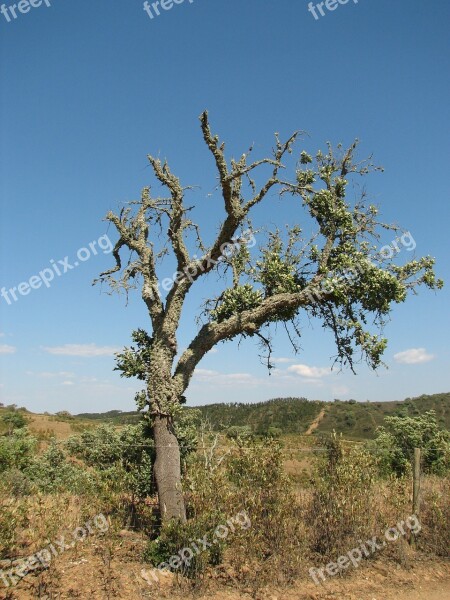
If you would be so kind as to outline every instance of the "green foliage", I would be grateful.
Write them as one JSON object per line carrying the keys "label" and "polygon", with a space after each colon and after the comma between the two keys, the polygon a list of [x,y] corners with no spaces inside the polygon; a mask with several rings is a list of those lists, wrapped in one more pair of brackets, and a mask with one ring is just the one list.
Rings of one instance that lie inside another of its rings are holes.
{"label": "green foliage", "polygon": [[283,456],[281,445],[275,440],[267,439],[260,441],[250,438],[245,439],[239,438],[228,449],[226,453],[216,448],[212,459],[205,465],[201,455],[193,455],[185,484],[187,492],[188,513],[192,519],[205,519],[212,511],[216,525],[222,524],[215,519],[223,514],[227,520],[244,510],[248,517],[249,525],[245,530],[238,530],[224,540],[235,571],[240,572],[249,561],[262,561],[266,567],[264,577],[258,569],[258,576],[269,579],[275,569],[281,577],[290,576],[293,558],[305,537],[299,534],[300,525],[298,511],[290,481],[283,471]]}
{"label": "green foliage", "polygon": [[279,232],[269,233],[269,242],[266,248],[263,248],[261,259],[256,262],[256,273],[255,280],[261,283],[266,297],[282,293],[295,293],[302,289],[305,282],[303,278],[298,275],[299,265],[301,261],[302,255],[295,252],[295,244],[300,240],[301,232],[300,228],[294,228],[288,232],[289,240],[286,249]]}
{"label": "green foliage", "polygon": [[292,323],[294,332],[299,334],[295,320],[301,310],[322,322],[323,326],[334,334],[337,351],[336,361],[354,367],[356,353],[361,354],[372,368],[380,367],[387,342],[384,337],[369,330],[371,321],[381,331],[394,303],[404,302],[409,291],[422,285],[431,289],[442,289],[443,282],[437,279],[434,272],[434,259],[428,256],[399,265],[377,253],[382,230],[392,231],[396,236],[402,233],[398,227],[378,220],[378,208],[361,201],[354,203],[347,199],[347,189],[354,175],[366,175],[372,171],[381,171],[370,160],[354,163],[357,141],[345,152],[340,144],[335,151],[328,143],[327,153],[318,152],[314,160],[305,150],[301,153],[296,185],[286,184],[285,190],[301,200],[318,230],[313,236],[305,237],[299,225],[287,226],[284,237],[279,230],[269,232],[267,245],[261,248],[259,258],[248,255],[238,268],[233,268],[233,285],[221,294],[210,314],[212,320],[222,322],[233,316],[260,307],[268,298],[277,297],[278,303],[265,303],[266,313],[258,311],[253,328],[243,329],[242,335],[254,335],[263,327],[275,322]]}
{"label": "green foliage", "polygon": [[79,495],[92,495],[98,484],[98,480],[93,473],[79,465],[74,464],[68,461],[68,457],[62,443],[52,440],[50,444],[43,454],[35,456],[26,468],[24,472],[27,478],[33,485],[38,490],[44,493],[56,493],[67,491]]}
{"label": "green foliage", "polygon": [[350,428],[354,426],[356,423],[356,419],[353,413],[349,411],[345,413],[345,425]]}
{"label": "green foliage", "polygon": [[434,274],[434,261],[430,256],[399,266],[382,259],[377,254],[377,243],[383,229],[398,232],[398,227],[377,221],[377,207],[365,205],[361,200],[353,206],[345,199],[352,174],[366,175],[371,171],[381,170],[368,160],[358,164],[354,163],[354,155],[358,144],[357,140],[345,153],[340,145],[334,150],[329,143],[327,153],[317,152],[314,162],[310,156],[302,152],[300,164],[308,166],[299,168],[297,175],[298,188],[292,193],[298,193],[311,216],[318,224],[321,236],[326,242],[320,250],[320,244],[316,243],[310,247],[309,260],[316,264],[318,271],[322,276],[320,286],[312,297],[311,306],[308,310],[312,315],[321,319],[324,326],[333,332],[338,352],[336,360],[353,368],[355,350],[361,351],[372,368],[379,366],[388,340],[370,333],[367,329],[368,319],[373,319],[375,325],[382,326],[394,303],[404,302],[408,291],[422,285],[432,289],[440,289],[443,284]]}
{"label": "green foliage", "polygon": [[183,553],[188,558],[182,562],[179,553],[191,546],[192,541],[197,541],[206,535],[208,541],[214,539],[214,531],[218,524],[223,524],[226,520],[226,516],[213,508],[211,511],[185,523],[173,520],[165,524],[158,538],[149,542],[143,556],[144,560],[150,563],[156,567],[163,563],[167,563],[173,557],[178,555],[180,564],[177,568],[177,572],[192,579],[203,573],[208,566],[216,566],[221,563],[226,545],[226,541],[218,539],[211,547],[204,549],[198,542],[199,552],[191,548],[190,552]]}
{"label": "green foliage", "polygon": [[72,436],[66,443],[68,449],[71,454],[84,461],[87,465],[96,469],[113,478],[120,472],[125,476],[127,488],[139,497],[144,497],[153,492],[152,481],[152,466],[154,462],[154,443],[150,437],[148,427],[142,422],[137,425],[129,425],[119,428],[109,424],[104,424],[93,430],[86,431],[78,436]]}
{"label": "green foliage", "polygon": [[0,437],[0,474],[10,469],[24,470],[31,462],[37,445],[37,440],[30,435],[29,431],[25,428],[13,430],[11,435]]}
{"label": "green foliage", "polygon": [[21,429],[27,425],[27,420],[21,412],[16,411],[6,412],[6,413],[2,415],[1,419],[7,426],[10,432],[16,429]]}
{"label": "green foliage", "polygon": [[62,421],[72,421],[75,419],[74,418],[69,411],[58,411],[55,416],[57,420]]}
{"label": "green foliage", "polygon": [[150,360],[150,355],[153,339],[144,329],[139,329],[132,332],[132,340],[136,345],[129,348],[125,348],[123,352],[116,355],[117,365],[115,369],[121,371],[121,376],[129,378],[135,377],[145,382],[146,374],[146,370]]}
{"label": "green foliage", "polygon": [[195,451],[198,445],[198,429],[202,415],[200,410],[196,409],[190,409],[188,410],[182,410],[178,412],[174,424],[175,433],[179,444],[182,463],[184,464],[188,456]]}
{"label": "green foliage", "polygon": [[233,440],[244,439],[249,439],[252,435],[252,431],[251,427],[247,425],[238,426],[233,426],[227,427],[226,434],[228,438]]}
{"label": "green foliage", "polygon": [[[354,400],[336,400],[331,403],[312,401],[302,398],[279,398],[264,402],[248,404],[236,403],[211,404],[194,409],[183,407],[182,414],[194,411],[201,414],[202,419],[209,420],[214,430],[226,432],[229,427],[249,426],[254,435],[266,435],[271,427],[280,428],[283,434],[303,434],[324,407],[326,410],[325,416],[317,428],[317,433],[331,434],[333,430],[344,433],[347,438],[361,440],[374,438],[376,428],[383,425],[385,416],[396,416],[403,414],[414,417],[431,410],[435,411],[437,420],[441,428],[450,429],[450,393],[424,395],[403,401],[371,402],[358,402]],[[119,425],[127,423],[137,423],[143,416],[138,412],[108,411],[110,412],[76,415],[86,421],[104,421]]]}
{"label": "green foliage", "polygon": [[139,463],[143,452],[153,449],[153,441],[148,437],[144,438],[144,423],[134,427],[130,425],[119,428],[109,424],[103,424],[93,430],[82,432],[81,435],[73,436],[67,440],[66,445],[71,454],[81,459],[89,466],[104,469],[118,462],[128,465]]}
{"label": "green foliage", "polygon": [[405,473],[410,466],[415,448],[421,448],[423,455],[423,467],[426,473],[445,474],[450,468],[450,433],[439,426],[434,410],[416,417],[410,417],[405,415],[386,417],[385,421],[386,425],[379,428],[375,444],[375,450],[381,454],[381,469],[384,474],[394,473],[399,476]]}
{"label": "green foliage", "polygon": [[211,318],[219,323],[225,320],[244,311],[253,309],[260,305],[262,300],[262,295],[260,291],[256,290],[249,284],[245,284],[225,291],[221,298],[220,304],[215,309],[211,311]]}
{"label": "green foliage", "polygon": [[[150,426],[146,421],[142,420],[136,425],[128,425],[117,427],[110,423],[103,424],[94,429],[85,431],[80,435],[71,437],[66,443],[66,447],[71,454],[82,460],[86,465],[95,469],[101,473],[103,477],[113,482],[118,477],[123,478],[123,487],[138,498],[144,498],[154,492],[153,481],[153,466],[155,459],[155,451]],[[182,411],[175,422],[175,430],[180,446],[180,450],[183,463],[188,455],[195,450],[197,443],[197,424],[199,420],[199,411]]]}

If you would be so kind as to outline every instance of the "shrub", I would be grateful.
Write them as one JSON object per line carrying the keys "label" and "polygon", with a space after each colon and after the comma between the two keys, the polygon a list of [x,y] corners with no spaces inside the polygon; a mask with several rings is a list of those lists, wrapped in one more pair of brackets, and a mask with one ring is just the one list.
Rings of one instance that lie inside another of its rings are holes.
{"label": "shrub", "polygon": [[329,439],[325,440],[326,452],[319,464],[315,479],[310,512],[311,542],[312,550],[321,554],[339,554],[353,547],[356,541],[367,535],[373,535],[375,524],[373,518],[372,501],[376,472],[375,458],[362,446],[345,448],[341,438],[334,433]]}
{"label": "shrub", "polygon": [[7,426],[10,433],[16,429],[24,428],[27,424],[27,420],[21,412],[16,411],[12,411],[7,413],[2,416],[2,420]]}
{"label": "shrub", "polygon": [[450,470],[450,433],[439,426],[435,411],[429,411],[418,417],[400,416],[385,417],[386,426],[377,428],[378,435],[373,445],[375,450],[380,456],[380,468],[383,475],[388,475],[392,472],[399,476],[406,473],[412,460],[415,448],[422,448],[423,466],[425,472],[443,475]]}
{"label": "shrub", "polygon": [[[207,535],[210,540],[216,527],[225,524],[239,514],[248,516],[248,528],[236,526],[230,534],[194,559],[191,565],[181,571],[197,581],[201,573],[218,564],[226,557],[234,577],[249,585],[258,587],[274,580],[292,580],[298,573],[299,547],[305,547],[306,536],[298,505],[295,501],[290,482],[283,470],[283,458],[280,444],[270,438],[261,442],[251,439],[238,439],[225,449],[213,443],[210,453],[192,455],[188,462],[185,485],[189,522],[185,525],[164,524],[158,540],[151,541],[145,557],[156,566],[189,545],[190,540]],[[264,564],[264,570],[249,567]]]}
{"label": "shrub", "polygon": [[227,428],[226,433],[227,437],[232,440],[244,439],[248,439],[252,437],[253,433],[252,432],[252,428],[248,425],[243,426],[231,426]]}
{"label": "shrub", "polygon": [[[153,474],[153,466],[155,458],[154,445],[149,426],[143,419],[139,424],[117,427],[111,424],[103,424],[96,428],[84,431],[80,435],[72,436],[66,443],[66,448],[74,456],[84,461],[86,465],[100,471],[104,477],[113,482],[120,472],[120,483],[122,490],[130,493],[137,498],[144,498],[154,493]],[[180,413],[175,424],[176,433],[180,446],[180,450],[183,464],[189,454],[197,447],[196,424],[198,419],[199,411],[191,410]]]}
{"label": "shrub", "polygon": [[443,557],[448,559],[449,550],[450,528],[450,504],[448,500],[450,496],[450,480],[447,478],[439,478],[434,476],[424,479],[422,487],[422,506],[420,514],[420,519],[422,526],[421,534],[418,539],[418,548],[428,553]]}
{"label": "shrub", "polygon": [[55,440],[52,440],[50,444],[43,454],[35,457],[33,459],[24,471],[27,477],[39,491],[46,493],[56,493],[64,491],[70,492],[79,495],[93,495],[97,482],[93,473],[83,468],[68,461],[67,453],[64,450],[63,445]]}
{"label": "shrub", "polygon": [[226,542],[219,539],[206,549],[198,543],[199,539],[213,540],[214,531],[218,524],[225,522],[225,517],[218,512],[212,511],[208,513],[191,520],[184,524],[176,521],[171,521],[164,526],[158,538],[149,542],[144,554],[144,559],[157,567],[163,563],[168,563],[174,557],[185,556],[184,562],[179,558],[179,564],[172,562],[172,568],[181,574],[193,580],[206,570],[208,566],[218,566],[223,558]]}
{"label": "shrub", "polygon": [[31,463],[37,444],[37,440],[30,435],[29,431],[25,428],[13,430],[11,435],[0,437],[0,473],[10,469],[15,469],[22,470]]}
{"label": "shrub", "polygon": [[126,479],[122,481],[123,489],[143,498],[152,492],[152,467],[154,460],[154,450],[153,441],[149,438],[144,422],[137,425],[128,425],[118,428],[110,424],[104,424],[92,430],[83,431],[81,435],[73,436],[66,442],[66,446],[70,453],[83,461],[89,466],[104,473],[105,477],[111,476],[113,479],[117,474],[117,469],[122,472]]}

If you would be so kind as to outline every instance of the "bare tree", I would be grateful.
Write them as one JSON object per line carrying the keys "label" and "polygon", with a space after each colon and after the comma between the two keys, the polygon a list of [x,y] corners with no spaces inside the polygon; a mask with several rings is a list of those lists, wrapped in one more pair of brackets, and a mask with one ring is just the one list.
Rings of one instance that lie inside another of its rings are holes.
{"label": "bare tree", "polygon": [[[267,363],[270,368],[271,324],[281,323],[286,329],[295,348],[300,329],[298,317],[302,314],[321,319],[324,327],[333,332],[337,350],[336,361],[353,369],[356,361],[365,360],[373,368],[379,366],[387,340],[368,331],[368,319],[377,329],[382,328],[393,303],[404,302],[408,292],[423,284],[432,289],[440,288],[443,283],[435,278],[432,258],[425,257],[400,266],[376,253],[380,232],[388,228],[400,236],[400,228],[377,221],[377,208],[367,204],[364,192],[353,204],[346,199],[350,179],[379,169],[369,160],[355,163],[356,142],[345,152],[340,145],[334,151],[329,144],[326,154],[318,152],[314,159],[305,150],[301,153],[291,181],[282,178],[283,162],[292,152],[299,133],[282,142],[277,133],[271,157],[249,162],[252,148],[238,160],[226,160],[224,144],[211,131],[207,111],[200,116],[203,138],[214,160],[224,211],[214,242],[207,247],[197,225],[189,217],[193,207],[186,204],[187,190],[166,163],[150,155],[148,159],[156,178],[168,192],[168,197],[155,197],[147,186],[138,201],[131,202],[117,214],[109,212],[106,219],[115,225],[119,237],[112,254],[117,264],[98,278],[117,291],[139,287],[149,315],[151,334],[141,328],[132,335],[135,344],[118,355],[118,368],[125,377],[137,377],[145,382],[145,390],[136,396],[141,411],[148,407],[156,448],[155,476],[162,518],[186,519],[180,472],[180,449],[173,423],[184,401],[184,394],[201,359],[218,343],[241,336],[253,336],[267,349]],[[304,211],[306,236],[299,225],[287,226],[286,232],[269,231],[264,245],[252,250],[249,241],[254,239],[249,213],[275,191]],[[222,287],[220,294],[207,300],[201,313],[198,333],[178,359],[177,333],[187,294],[196,283],[212,273],[219,274]],[[169,253],[176,259],[176,273],[166,294],[160,293],[159,265]],[[124,252],[129,256],[126,264],[121,263]]]}

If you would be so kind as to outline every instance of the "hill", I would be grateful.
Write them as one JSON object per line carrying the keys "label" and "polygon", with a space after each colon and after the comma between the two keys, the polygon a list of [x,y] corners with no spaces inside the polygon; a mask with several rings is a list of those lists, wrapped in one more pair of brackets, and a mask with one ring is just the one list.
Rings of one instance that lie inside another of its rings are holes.
{"label": "hill", "polygon": [[[240,427],[247,426],[255,435],[263,435],[270,431],[282,435],[326,434],[336,430],[348,439],[361,440],[374,438],[377,427],[383,424],[384,417],[392,415],[416,416],[433,409],[442,427],[450,430],[450,392],[409,398],[402,401],[378,402],[358,402],[354,400],[327,402],[302,398],[276,398],[268,401],[252,404],[239,403],[213,404],[196,407],[201,413],[202,419],[207,420],[214,431],[224,431],[231,427]],[[119,410],[113,410],[103,413],[84,413],[73,416],[64,411],[55,415],[40,415],[12,407],[0,407],[0,434],[7,432],[8,426],[2,418],[5,414],[13,412],[23,415],[30,429],[41,439],[47,439],[54,436],[58,439],[64,439],[75,433],[102,423],[111,423],[117,425],[137,423],[142,416],[136,411],[123,412]],[[188,406],[185,410],[194,410]]]}
{"label": "hill", "polygon": [[[208,420],[214,430],[219,431],[232,427],[249,426],[254,434],[265,434],[271,427],[283,434],[295,434],[316,433],[329,433],[334,430],[343,434],[350,439],[370,439],[374,437],[376,428],[381,425],[386,416],[397,415],[417,416],[430,410],[434,410],[442,427],[450,429],[450,392],[409,398],[402,401],[378,402],[359,402],[355,400],[327,402],[311,400],[304,398],[278,398],[254,404],[237,403],[215,404],[197,407],[201,412],[203,419]],[[137,422],[140,417],[138,412],[124,412],[114,410],[106,413],[86,413],[75,416],[79,419],[122,424]]]}

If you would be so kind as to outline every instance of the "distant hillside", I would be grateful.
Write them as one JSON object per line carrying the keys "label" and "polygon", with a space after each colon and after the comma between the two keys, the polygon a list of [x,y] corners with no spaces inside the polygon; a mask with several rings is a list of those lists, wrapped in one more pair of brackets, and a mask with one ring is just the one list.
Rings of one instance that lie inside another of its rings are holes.
{"label": "distant hillside", "polygon": [[265,402],[250,404],[233,403],[221,404],[215,404],[199,407],[204,419],[207,419],[215,430],[222,430],[232,426],[250,426],[253,432],[257,434],[265,434],[270,427],[280,429],[283,433],[304,433],[326,405],[326,403],[319,401],[309,401],[305,398],[277,398]]}
{"label": "distant hillside", "polygon": [[249,425],[254,433],[265,433],[270,426],[279,429],[285,434],[301,434],[306,432],[312,423],[324,409],[324,415],[315,429],[315,433],[328,433],[334,430],[341,432],[348,438],[365,439],[374,437],[376,428],[381,425],[385,416],[403,414],[415,416],[430,410],[435,410],[439,421],[443,427],[450,429],[450,393],[426,395],[415,398],[408,398],[403,401],[358,403],[354,400],[344,401],[337,400],[333,402],[309,401],[303,398],[282,398],[256,404],[217,404],[199,407],[204,417],[210,421],[214,429],[218,430],[235,425]]}
{"label": "distant hillside", "polygon": [[327,405],[325,416],[316,431],[326,433],[335,430],[343,433],[347,438],[362,439],[373,438],[377,426],[383,425],[383,420],[386,416],[399,415],[417,416],[431,410],[435,411],[439,422],[443,428],[450,429],[450,393],[441,393],[443,394],[425,395],[414,398],[408,398],[403,401],[360,403],[352,401],[336,401]]}
{"label": "distant hillside", "polygon": [[[230,427],[249,426],[254,434],[262,435],[271,430],[280,434],[289,435],[330,433],[334,430],[342,434],[348,439],[360,440],[373,438],[377,427],[383,424],[384,418],[389,415],[403,415],[416,416],[430,410],[434,410],[442,427],[450,429],[450,392],[431,395],[424,395],[414,398],[408,398],[403,401],[359,403],[354,400],[328,402],[309,400],[305,398],[279,398],[254,404],[234,403],[218,404],[196,407],[200,411],[204,420],[208,420],[215,431],[224,431]],[[85,413],[73,416],[64,411],[55,415],[36,415],[12,405],[8,407],[0,407],[0,435],[6,433],[10,426],[2,419],[7,413],[16,412],[22,414],[26,420],[30,429],[41,439],[49,439],[52,435],[62,440],[73,434],[106,422],[118,425],[137,423],[141,418],[141,414],[135,411],[123,412],[119,410],[112,410],[105,413]]]}
{"label": "distant hillside", "polygon": [[[450,392],[431,395],[424,395],[414,398],[408,398],[403,401],[379,402],[367,402],[361,403],[354,400],[329,402],[317,401],[310,401],[305,398],[278,398],[264,402],[253,404],[233,403],[208,405],[197,408],[201,411],[203,418],[209,421],[214,430],[220,431],[232,426],[250,426],[254,434],[264,434],[271,428],[275,428],[284,434],[305,434],[314,422],[318,426],[313,428],[315,434],[330,433],[333,429],[351,439],[369,439],[374,437],[376,428],[383,423],[384,416],[393,415],[403,415],[416,416],[430,410],[434,410],[442,427],[450,429]],[[86,413],[75,416],[76,418],[121,424],[137,422],[140,417],[138,412],[123,412],[114,410],[106,413]]]}
{"label": "distant hillside", "polygon": [[78,419],[85,419],[98,421],[103,422],[110,422],[118,424],[132,424],[138,422],[141,418],[141,414],[136,411],[124,412],[120,410],[113,410],[103,413],[81,413],[74,416]]}

